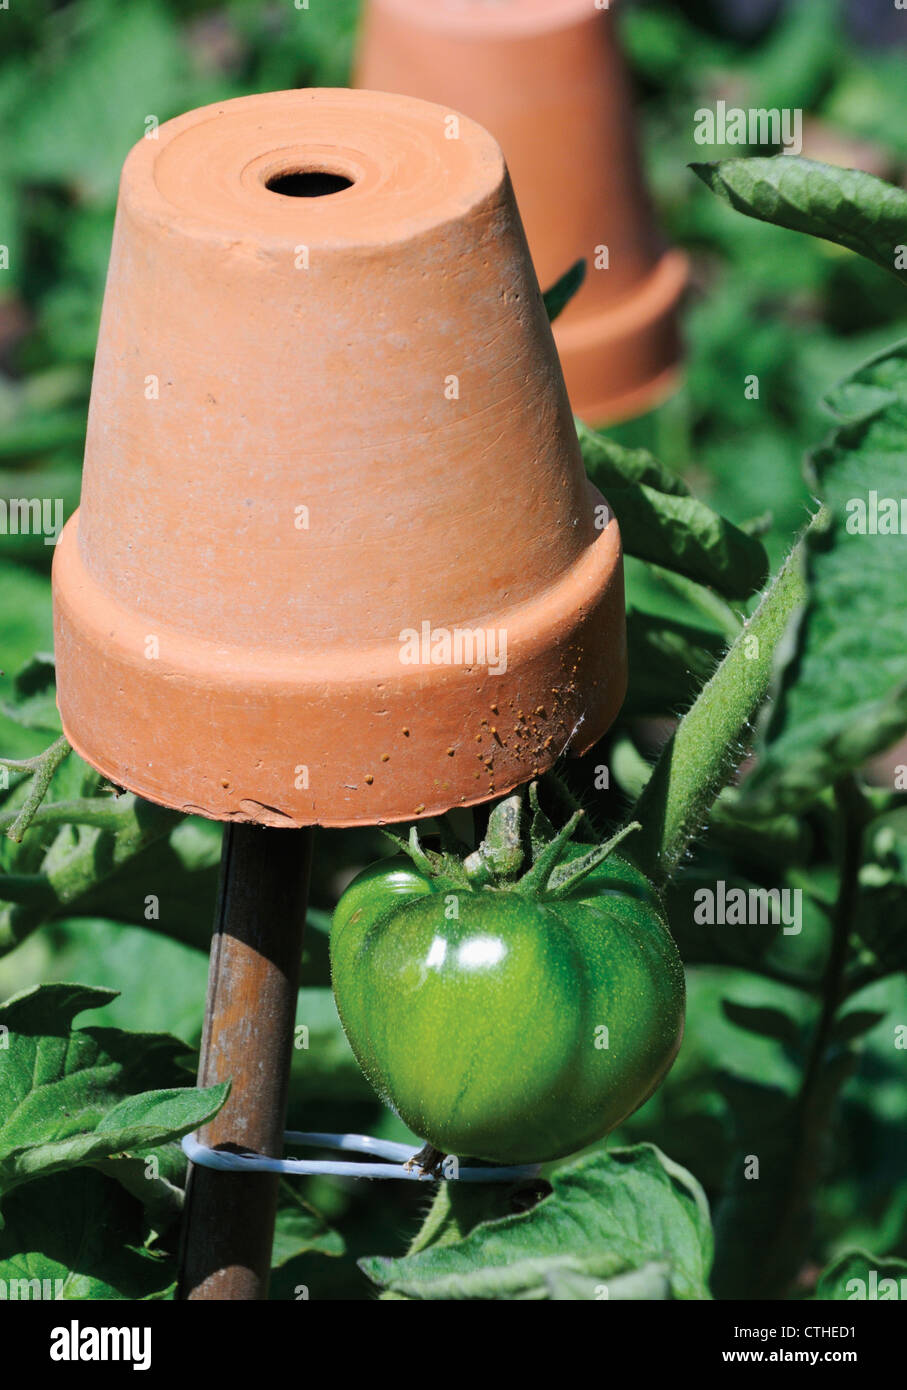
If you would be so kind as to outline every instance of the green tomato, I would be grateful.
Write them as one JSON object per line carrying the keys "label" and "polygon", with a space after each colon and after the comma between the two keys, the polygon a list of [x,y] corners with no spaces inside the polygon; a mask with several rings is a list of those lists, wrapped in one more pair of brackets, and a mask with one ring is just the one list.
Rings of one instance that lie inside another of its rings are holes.
{"label": "green tomato", "polygon": [[[663,1080],[680,1046],[684,1017],[683,967],[651,885],[632,865],[612,855],[564,897],[548,898],[500,886],[471,889],[438,883],[401,855],[369,867],[352,882],[337,907],[331,933],[332,980],[339,1013],[353,1052],[374,1088],[414,1132],[442,1152],[506,1163],[538,1162],[561,1157],[601,1138],[646,1100]],[[589,847],[569,845],[564,860],[580,857]]]}

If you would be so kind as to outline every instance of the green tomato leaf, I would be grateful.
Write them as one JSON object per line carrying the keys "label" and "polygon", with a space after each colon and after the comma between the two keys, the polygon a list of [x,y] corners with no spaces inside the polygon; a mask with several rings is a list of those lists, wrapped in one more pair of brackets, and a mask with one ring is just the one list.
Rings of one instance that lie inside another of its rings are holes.
{"label": "green tomato leaf", "polygon": [[530,1211],[479,1225],[462,1241],[398,1259],[370,1257],[359,1265],[378,1287],[412,1299],[501,1299],[534,1300],[582,1296],[605,1298],[662,1296],[688,1300],[707,1299],[712,1237],[706,1197],[695,1179],[651,1144],[591,1154],[552,1176],[553,1192]]}
{"label": "green tomato leaf", "polygon": [[660,492],[644,484],[633,486],[610,486],[607,499],[618,519],[624,549],[629,554],[676,572],[701,584],[709,585],[727,598],[746,599],[763,585],[767,576],[768,563],[764,548],[758,539],[747,534],[695,498]]}
{"label": "green tomato leaf", "polygon": [[143,1206],[152,1228],[160,1232],[179,1216],[183,1206],[187,1161],[180,1145],[175,1142],[147,1147],[137,1154],[121,1154],[94,1161],[91,1167],[115,1180]]}
{"label": "green tomato leaf", "polygon": [[722,1009],[725,1015],[731,1022],[744,1029],[781,1042],[792,1048],[796,1048],[800,1039],[800,1029],[795,1020],[778,1008],[745,1005],[730,999],[722,999]]}
{"label": "green tomato leaf", "polygon": [[[0,666],[0,702],[18,705],[21,701],[17,694],[11,673],[30,661],[35,650],[47,651],[53,644],[51,592],[49,577],[37,574],[7,560],[0,559],[0,588],[4,596],[4,610]],[[8,714],[0,717],[0,746],[5,757],[23,757],[36,752],[35,741],[18,721],[12,720]]]}
{"label": "green tomato leaf", "polygon": [[638,560],[624,552],[624,565],[628,607],[655,616],[682,623],[695,628],[704,628],[730,646],[740,634],[743,621],[732,605],[713,590],[670,570]]}
{"label": "green tomato leaf", "polygon": [[56,704],[55,668],[53,654],[36,653],[16,675],[13,682],[12,700],[3,704],[2,709],[5,715],[24,727],[59,734],[60,730],[60,719]]}
{"label": "green tomato leaf", "polygon": [[623,708],[623,715],[656,715],[673,714],[689,705],[712,674],[726,647],[724,640],[714,632],[657,615],[630,609],[627,615],[628,664],[630,677],[628,691]]}
{"label": "green tomato leaf", "polygon": [[586,263],[584,259],[580,259],[551,287],[543,295],[543,301],[549,322],[553,322],[563,311],[584,282],[586,274]]}
{"label": "green tomato leaf", "polygon": [[[576,420],[576,427],[586,467],[592,481],[604,492],[618,517],[625,554],[656,564],[668,572],[669,582],[707,585],[732,598],[746,597],[765,581],[768,561],[759,539],[720,517],[712,509],[690,496],[687,484],[645,449],[628,449]],[[698,653],[690,663],[701,678],[691,681],[689,671],[674,674],[692,694],[715,666],[707,654]],[[696,637],[679,626],[664,642],[675,651],[681,665]],[[664,691],[675,685],[662,671],[659,693],[652,691],[645,699],[657,703],[657,713],[664,710]],[[640,651],[635,662],[631,659],[631,676],[639,666]],[[706,645],[720,650],[720,643],[713,639]],[[648,627],[640,632],[641,643],[648,637]],[[676,618],[676,592],[671,618]],[[662,653],[652,652],[657,663]],[[715,605],[722,601],[712,596]]]}
{"label": "green tomato leaf", "polygon": [[549,1300],[554,1301],[659,1301],[672,1299],[670,1268],[665,1262],[652,1262],[635,1271],[614,1277],[604,1285],[592,1276],[561,1269],[551,1270],[545,1277]]}
{"label": "green tomato leaf", "polygon": [[816,1300],[850,1301],[903,1300],[907,1297],[907,1261],[891,1257],[879,1257],[862,1250],[852,1250],[841,1255],[821,1274],[814,1296]]}
{"label": "green tomato leaf", "polygon": [[784,646],[777,699],[766,710],[757,767],[742,787],[741,804],[751,814],[766,815],[800,808],[825,786],[896,741],[907,729],[907,644],[904,640],[902,603],[904,574],[907,569],[907,534],[880,529],[879,499],[899,500],[907,491],[907,343],[902,343],[870,361],[827,400],[842,422],[812,461],[828,514],[827,525],[809,531],[806,551],[807,605]]}
{"label": "green tomato leaf", "polygon": [[622,486],[629,483],[645,485],[659,491],[679,496],[689,495],[689,489],[681,477],[664,466],[646,449],[624,447],[607,436],[592,429],[577,417],[575,423],[582,454],[588,474],[595,485],[607,493],[609,488]]}
{"label": "green tomato leaf", "polygon": [[[46,919],[82,912],[82,905],[103,881],[128,864],[152,842],[169,834],[183,818],[181,814],[129,795],[94,799],[90,807],[93,825],[62,825],[40,864],[40,873],[25,873],[0,880],[0,951],[9,950]],[[23,843],[29,849],[27,836]]]}
{"label": "green tomato leaf", "polygon": [[[96,987],[122,989],[100,1008],[87,1011],[81,1026],[96,1025],[137,1032],[164,1031],[184,1041],[187,1051],[199,1044],[207,981],[207,962],[203,954],[155,932],[95,918],[60,922],[35,934],[30,940],[35,976],[45,981],[77,979]],[[6,976],[15,978],[14,963],[6,971],[0,963],[0,990]],[[161,979],[168,982],[167,991],[161,991]]]}
{"label": "green tomato leaf", "polygon": [[808,857],[813,838],[810,826],[802,819],[792,815],[782,815],[766,819],[756,818],[752,819],[741,813],[739,788],[731,786],[724,789],[710,811],[711,831],[719,837],[721,844],[746,855],[754,855],[775,865],[789,865],[802,864]]}
{"label": "green tomato leaf", "polygon": [[345,1244],[340,1234],[329,1225],[321,1214],[299,1198],[284,1185],[284,1196],[288,1204],[280,1207],[277,1214],[272,1259],[272,1268],[280,1268],[299,1256],[312,1252],[335,1257],[345,1253]]}
{"label": "green tomato leaf", "polygon": [[90,1169],[76,1169],[40,1180],[11,1194],[4,1202],[5,1225],[0,1232],[0,1280],[5,1281],[8,1298],[78,1300],[142,1300],[163,1295],[176,1275],[171,1261],[143,1250],[142,1208],[122,1188]]}
{"label": "green tomato leaf", "polygon": [[907,235],[907,192],[863,171],[837,167],[790,155],[765,158],[730,159],[710,164],[691,164],[691,169],[709,188],[733,208],[759,220],[826,239],[854,251],[897,276],[903,283],[907,283],[907,265],[903,249]]}
{"label": "green tomato leaf", "polygon": [[229,1084],[200,1090],[183,1085],[133,1094],[151,1082],[188,1079],[177,1060],[185,1054],[185,1045],[165,1035],[131,1034],[104,1028],[73,1029],[73,1019],[80,1011],[107,1003],[116,992],[69,984],[42,985],[12,998],[0,1011],[0,1035],[5,1043],[0,1078],[0,1193],[7,1193],[20,1184],[54,1172],[131,1151],[141,1151],[183,1136],[219,1111],[229,1091]]}
{"label": "green tomato leaf", "polygon": [[[156,840],[65,908],[67,916],[111,919],[118,923],[133,924],[206,952],[210,939],[219,871],[221,826],[190,817],[176,825],[169,835]],[[133,982],[142,993],[159,995],[152,980]],[[131,968],[129,985],[123,976],[110,976],[131,998],[130,979],[138,973]],[[149,918],[148,887],[154,885],[156,902]],[[91,968],[91,949],[85,952]],[[140,966],[138,947],[134,953]],[[0,900],[4,891],[0,882]]]}
{"label": "green tomato leaf", "polygon": [[836,1020],[830,1038],[831,1043],[837,1045],[846,1045],[856,1040],[874,1028],[886,1017],[886,1013],[875,1010],[863,1010],[857,1009],[844,1014]]}

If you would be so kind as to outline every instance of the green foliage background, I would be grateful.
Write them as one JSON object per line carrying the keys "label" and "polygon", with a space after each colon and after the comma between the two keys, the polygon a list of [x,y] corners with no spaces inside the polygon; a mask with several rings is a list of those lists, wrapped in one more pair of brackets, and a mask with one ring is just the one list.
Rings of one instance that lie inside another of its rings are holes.
{"label": "green foliage background", "polygon": [[[592,1245],[565,1266],[533,1258],[560,1248],[557,1210],[543,1202],[498,1261],[496,1228],[480,1227],[466,1252],[455,1242],[485,1216],[513,1218],[521,1207],[436,1213],[440,1233],[403,1261],[428,1199],[417,1186],[311,1179],[284,1188],[271,1296],[288,1299],[304,1284],[313,1298],[416,1297],[593,1297],[602,1280],[629,1280],[612,1297],[708,1297],[707,1198],[715,1220],[714,1292],[747,1297],[765,1290],[753,1250],[774,1207],[739,1179],[740,1156],[785,1144],[785,1107],[800,1087],[829,939],[836,876],[843,852],[822,780],[808,796],[769,803],[776,814],[757,836],[727,795],[669,891],[670,918],[689,969],[689,1025],[682,1053],[665,1086],[603,1149],[548,1176],[582,1222]],[[693,112],[722,96],[737,105],[805,107],[809,141],[830,140],[896,183],[905,178],[907,49],[867,53],[850,41],[834,0],[808,0],[745,43],[728,34],[706,5],[622,5],[621,27],[638,86],[645,155],[662,225],[693,257],[685,386],[654,414],[607,432],[613,442],[654,452],[667,471],[656,485],[682,499],[687,488],[744,532],[758,532],[775,569],[823,493],[824,456],[802,466],[834,424],[821,400],[862,363],[907,334],[907,298],[888,275],[841,247],[738,216],[694,178]],[[33,1],[0,14],[4,43],[0,73],[0,238],[11,258],[0,278],[0,497],[63,496],[67,516],[77,502],[87,400],[120,165],[151,115],[162,121],[188,108],[254,91],[346,81],[356,17],[356,0],[311,0],[307,10],[255,0]],[[62,901],[19,882],[98,847],[110,826],[40,826],[0,849],[0,999],[43,983],[80,981],[78,1029],[167,1034],[178,1040],[153,1087],[191,1085],[191,1050],[199,1044],[220,830],[207,822],[134,828],[149,844],[91,890]],[[860,1246],[898,1270],[907,1253],[905,1052],[893,1048],[892,1027],[907,1023],[904,937],[907,809],[891,801],[864,831],[858,926],[865,953],[865,987],[854,995],[838,1106],[807,1177],[817,1207],[787,1292],[820,1297],[838,1297]],[[4,1132],[0,1104],[0,1161],[34,1166],[50,1237],[30,1224],[23,1185],[4,1201],[0,1270],[68,1269],[85,1231],[66,1231],[62,1212],[81,1209],[98,1250],[70,1282],[68,1297],[163,1297],[172,1286],[179,1125],[129,1140],[144,1155],[159,1142],[165,1169],[155,1206],[101,1148],[56,1174]],[[621,817],[672,717],[684,710],[738,625],[727,597],[682,581],[642,557],[627,560],[634,680],[625,714],[605,745],[564,772],[601,824]],[[321,833],[298,1020],[310,1026],[309,1049],[294,1056],[290,1126],[408,1138],[399,1122],[377,1104],[345,1044],[327,984],[327,915],[354,870],[387,850],[377,832]],[[48,548],[39,536],[0,536],[0,754],[13,759],[36,755],[58,730],[47,666],[27,664],[52,646]],[[692,891],[715,880],[804,890],[803,933],[692,927]],[[98,795],[98,779],[73,756],[53,781],[53,798]],[[876,659],[868,632],[849,637],[847,680],[857,687]],[[610,1205],[618,1178],[652,1219],[631,1233]],[[605,762],[615,771],[610,792],[595,791],[595,768]],[[143,1045],[116,1044],[126,1077]],[[145,921],[145,898],[160,896],[160,921]],[[760,380],[757,402],[743,394],[748,375]],[[904,460],[886,486],[904,492]],[[859,589],[859,572],[842,573],[835,582]],[[587,446],[591,472],[608,465]],[[117,1087],[98,1115],[122,1103]],[[22,803],[15,777],[8,805]],[[786,1173],[803,1155],[780,1159]]]}

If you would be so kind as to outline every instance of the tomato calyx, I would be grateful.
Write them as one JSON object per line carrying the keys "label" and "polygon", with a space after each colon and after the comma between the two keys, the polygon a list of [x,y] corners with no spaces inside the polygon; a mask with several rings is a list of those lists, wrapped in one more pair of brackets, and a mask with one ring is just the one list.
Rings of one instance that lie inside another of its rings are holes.
{"label": "tomato calyx", "polygon": [[560,830],[556,830],[540,804],[537,781],[528,787],[528,815],[525,788],[497,802],[489,816],[486,834],[477,848],[467,853],[442,816],[438,822],[442,850],[433,850],[422,844],[416,826],[411,827],[408,841],[384,831],[413,861],[419,871],[434,881],[438,889],[509,890],[530,898],[552,900],[570,897],[585,877],[602,864],[628,835],[641,828],[639,822],[629,823],[603,844],[590,846],[586,854],[563,858],[585,814],[577,808]]}
{"label": "tomato calyx", "polygon": [[419,1177],[432,1177],[439,1178],[442,1174],[442,1165],[448,1155],[434,1146],[430,1143],[425,1143],[421,1149],[405,1162],[404,1168],[407,1172],[418,1170]]}

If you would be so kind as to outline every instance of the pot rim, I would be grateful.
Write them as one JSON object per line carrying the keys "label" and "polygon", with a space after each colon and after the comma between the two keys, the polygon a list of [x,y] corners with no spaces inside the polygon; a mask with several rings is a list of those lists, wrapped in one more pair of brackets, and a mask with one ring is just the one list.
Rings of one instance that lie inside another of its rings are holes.
{"label": "pot rim", "polygon": [[[128,663],[142,668],[148,663],[143,651],[149,630],[166,639],[166,665],[186,680],[215,681],[249,676],[252,682],[284,687],[297,683],[303,686],[339,682],[353,686],[372,686],[377,678],[401,671],[401,638],[362,645],[338,646],[329,650],[272,648],[224,643],[167,623],[126,605],[105,591],[85,566],[79,544],[79,508],[65,524],[55,549],[52,583],[59,602],[64,593],[72,606],[74,592],[80,592],[78,625],[100,645],[118,644]],[[571,615],[573,627],[585,617],[585,606],[574,595],[594,592],[622,558],[618,521],[601,493],[587,481],[590,507],[607,506],[610,520],[593,543],[580,551],[576,559],[551,583],[509,609],[465,617],[443,627],[474,630],[492,627],[506,630],[508,647],[530,652],[550,646],[554,632],[564,633],[564,615]]]}

